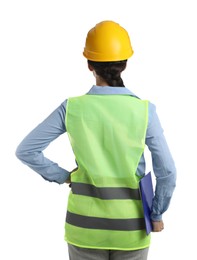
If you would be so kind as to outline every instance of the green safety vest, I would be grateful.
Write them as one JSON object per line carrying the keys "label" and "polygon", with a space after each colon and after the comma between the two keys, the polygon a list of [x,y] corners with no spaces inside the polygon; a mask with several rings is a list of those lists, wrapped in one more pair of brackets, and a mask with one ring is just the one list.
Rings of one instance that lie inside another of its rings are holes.
{"label": "green safety vest", "polygon": [[141,199],[139,189],[139,182],[140,178],[136,174],[137,167],[144,150],[146,133],[148,120],[148,101],[143,101],[135,97],[127,95],[85,95],[68,99],[66,113],[66,127],[68,135],[79,169],[71,174],[71,190],[69,195],[67,213],[65,228],[65,239],[68,243],[85,248],[127,250],[134,250],[148,247],[150,243],[150,235],[146,235],[144,218]]}

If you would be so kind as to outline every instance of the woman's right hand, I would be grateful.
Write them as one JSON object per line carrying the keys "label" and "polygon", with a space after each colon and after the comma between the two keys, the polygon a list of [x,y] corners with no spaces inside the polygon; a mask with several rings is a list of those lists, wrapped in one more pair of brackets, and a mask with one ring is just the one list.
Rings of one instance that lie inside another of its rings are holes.
{"label": "woman's right hand", "polygon": [[67,180],[65,181],[67,184],[71,184],[71,178],[70,177],[72,173],[78,170],[78,167],[75,168],[71,171],[69,176]]}

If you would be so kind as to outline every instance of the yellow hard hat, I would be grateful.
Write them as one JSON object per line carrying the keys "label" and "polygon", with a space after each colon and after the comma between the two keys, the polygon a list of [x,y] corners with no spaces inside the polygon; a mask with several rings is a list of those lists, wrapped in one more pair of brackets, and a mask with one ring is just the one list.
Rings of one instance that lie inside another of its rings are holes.
{"label": "yellow hard hat", "polygon": [[129,36],[126,30],[117,23],[112,21],[102,21],[89,31],[87,35],[86,40],[85,46],[83,54],[88,60],[96,61],[100,62],[117,61],[125,60],[131,57],[133,53],[133,50],[131,45]]}

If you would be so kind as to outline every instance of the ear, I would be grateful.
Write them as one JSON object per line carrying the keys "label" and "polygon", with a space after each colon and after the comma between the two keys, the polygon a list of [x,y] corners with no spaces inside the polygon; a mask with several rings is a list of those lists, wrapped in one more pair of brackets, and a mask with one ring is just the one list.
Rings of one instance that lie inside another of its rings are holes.
{"label": "ear", "polygon": [[94,70],[92,66],[88,63],[88,67],[90,71],[93,71]]}
{"label": "ear", "polygon": [[120,72],[123,72],[127,67],[127,62],[126,62],[124,67],[122,71]]}

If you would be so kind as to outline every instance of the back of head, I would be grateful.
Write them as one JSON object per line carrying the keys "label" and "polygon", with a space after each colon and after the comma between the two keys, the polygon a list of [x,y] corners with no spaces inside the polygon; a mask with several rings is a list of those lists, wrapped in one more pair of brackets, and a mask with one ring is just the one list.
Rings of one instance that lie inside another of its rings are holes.
{"label": "back of head", "polygon": [[88,62],[92,67],[95,71],[97,75],[101,77],[108,85],[108,86],[119,87],[124,87],[124,85],[123,81],[121,77],[121,73],[126,67],[127,60],[114,62],[96,62],[88,60]]}

